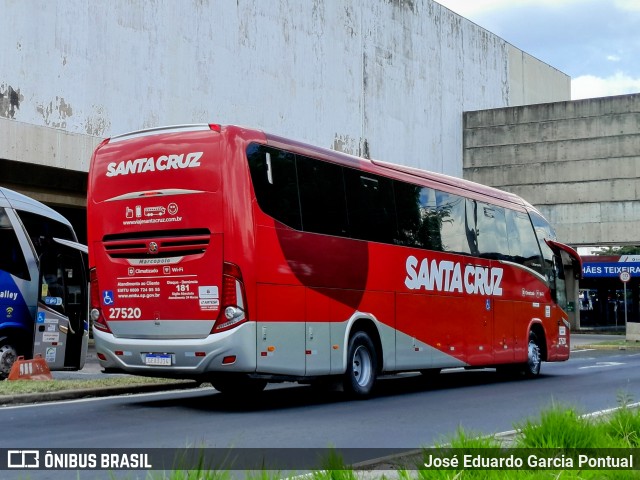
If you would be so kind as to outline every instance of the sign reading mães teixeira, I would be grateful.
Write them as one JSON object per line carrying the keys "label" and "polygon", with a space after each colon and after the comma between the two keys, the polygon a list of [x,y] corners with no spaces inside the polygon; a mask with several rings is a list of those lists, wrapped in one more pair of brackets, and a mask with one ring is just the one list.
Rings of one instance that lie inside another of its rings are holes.
{"label": "sign reading m\u00e3es teixeira", "polygon": [[605,256],[601,257],[595,256],[583,257],[583,262],[582,269],[584,278],[619,277],[622,272],[628,272],[632,278],[640,278],[640,255],[628,255],[617,257]]}

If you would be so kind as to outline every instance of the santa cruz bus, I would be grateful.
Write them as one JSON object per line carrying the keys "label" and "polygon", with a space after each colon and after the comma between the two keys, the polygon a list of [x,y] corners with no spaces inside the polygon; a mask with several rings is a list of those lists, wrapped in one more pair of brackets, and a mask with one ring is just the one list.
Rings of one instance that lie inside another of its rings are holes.
{"label": "santa cruz bus", "polygon": [[242,127],[214,125],[191,125],[139,131],[105,140],[94,152],[89,172],[88,207],[91,315],[98,358],[104,368],[144,375],[195,378],[211,382],[219,391],[236,393],[260,390],[269,382],[340,379],[346,390],[358,396],[369,395],[379,374],[408,371],[436,372],[449,367],[490,367],[520,370],[529,376],[539,375],[541,361],[566,361],[570,348],[564,268],[580,260],[574,250],[556,242],[552,228],[533,207],[515,195],[451,177],[402,166],[358,158]]}
{"label": "santa cruz bus", "polygon": [[45,358],[51,370],[78,370],[84,366],[88,342],[88,281],[86,273],[86,247],[77,243],[77,237],[71,225],[63,216],[39,202],[9,189],[0,187],[0,379],[7,377],[15,360],[20,356],[29,359],[38,354]]}

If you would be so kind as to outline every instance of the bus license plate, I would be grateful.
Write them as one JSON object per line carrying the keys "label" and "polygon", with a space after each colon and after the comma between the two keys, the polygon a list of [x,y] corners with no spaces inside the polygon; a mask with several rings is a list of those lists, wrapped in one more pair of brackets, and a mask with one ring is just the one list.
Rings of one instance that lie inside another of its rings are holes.
{"label": "bus license plate", "polygon": [[152,353],[146,354],[145,361],[145,365],[162,366],[170,366],[172,363],[172,356],[169,354],[159,354]]}

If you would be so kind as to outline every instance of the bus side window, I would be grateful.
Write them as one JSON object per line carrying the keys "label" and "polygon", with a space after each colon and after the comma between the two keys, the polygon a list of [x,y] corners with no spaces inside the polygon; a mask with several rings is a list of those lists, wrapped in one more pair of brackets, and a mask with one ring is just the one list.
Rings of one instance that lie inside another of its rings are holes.
{"label": "bus side window", "polygon": [[545,219],[534,212],[528,212],[537,238],[543,261],[543,274],[548,280],[555,300],[555,293],[554,291],[556,287],[554,267],[554,254],[550,247],[546,244],[545,240],[546,238],[555,240],[555,233],[553,229]]}
{"label": "bus side window", "polygon": [[433,250],[442,251],[442,242],[440,232],[442,219],[438,212],[436,204],[436,190],[398,181],[394,181],[394,189],[399,235],[397,244],[407,246]]}
{"label": "bus side window", "polygon": [[541,274],[544,274],[543,264],[540,249],[531,221],[526,213],[506,210],[507,235],[509,248],[510,260],[534,270]]}
{"label": "bus side window", "polygon": [[302,226],[301,222],[300,207],[295,157],[292,153],[252,143],[247,148],[247,156],[252,182],[259,207],[262,211],[276,220],[292,228],[300,230]]}
{"label": "bus side window", "polygon": [[343,174],[343,168],[338,165],[305,157],[300,155],[296,155],[302,222],[302,229],[309,232],[346,237],[348,232],[347,210]]}
{"label": "bus side window", "polygon": [[0,208],[0,245],[2,245],[2,249],[0,252],[0,269],[22,279],[29,280],[30,278],[26,261],[15,232],[7,215],[4,208]]}
{"label": "bus side window", "polygon": [[397,238],[397,224],[395,212],[393,188],[391,179],[348,168],[344,170],[349,225],[352,238],[392,244]]}
{"label": "bus side window", "polygon": [[441,233],[443,250],[447,252],[465,254],[469,255],[475,252],[475,225],[470,222],[471,212],[467,213],[467,202],[465,198],[445,192],[437,191],[437,210],[438,214],[441,219]]}
{"label": "bus side window", "polygon": [[476,235],[478,252],[481,257],[496,259],[509,259],[510,255],[507,239],[507,229],[504,209],[494,205],[474,201],[477,205]]}

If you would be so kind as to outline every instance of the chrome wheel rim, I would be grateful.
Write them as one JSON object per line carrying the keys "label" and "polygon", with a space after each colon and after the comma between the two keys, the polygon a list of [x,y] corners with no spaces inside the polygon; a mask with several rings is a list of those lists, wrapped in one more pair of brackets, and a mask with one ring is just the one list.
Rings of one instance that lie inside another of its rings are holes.
{"label": "chrome wheel rim", "polygon": [[7,345],[3,345],[0,349],[0,378],[8,376],[10,372],[11,368],[17,357],[17,353],[15,349],[11,346]]}
{"label": "chrome wheel rim", "polygon": [[535,373],[539,372],[540,366],[540,350],[538,346],[534,341],[530,341],[528,345],[528,363],[530,372]]}
{"label": "chrome wheel rim", "polygon": [[368,385],[371,380],[373,371],[371,355],[367,348],[363,346],[358,346],[354,352],[352,364],[352,370],[353,376],[357,384],[361,387]]}

